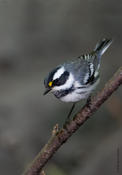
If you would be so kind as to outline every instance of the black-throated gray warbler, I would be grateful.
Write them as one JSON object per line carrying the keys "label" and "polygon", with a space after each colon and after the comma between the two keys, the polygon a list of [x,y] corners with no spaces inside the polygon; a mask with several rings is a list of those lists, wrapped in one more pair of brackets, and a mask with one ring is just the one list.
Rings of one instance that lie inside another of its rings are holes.
{"label": "black-throated gray warbler", "polygon": [[56,97],[62,101],[67,102],[76,102],[82,100],[80,99],[85,99],[89,97],[91,93],[95,88],[99,82],[99,72],[101,57],[108,48],[111,45],[112,41],[111,39],[102,39],[96,46],[94,49],[91,53],[82,55],[75,59],[76,60],[66,62],[58,66],[50,72],[46,78],[45,77],[44,83],[46,90],[44,93],[44,95],[48,93],[48,92],[52,92]]}

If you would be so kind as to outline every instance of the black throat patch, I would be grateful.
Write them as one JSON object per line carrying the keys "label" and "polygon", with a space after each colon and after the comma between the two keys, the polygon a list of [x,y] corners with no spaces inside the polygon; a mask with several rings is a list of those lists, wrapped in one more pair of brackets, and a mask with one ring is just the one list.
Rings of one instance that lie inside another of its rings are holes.
{"label": "black throat patch", "polygon": [[60,100],[60,98],[65,96],[73,92],[74,91],[74,87],[73,86],[70,88],[65,90],[61,90],[53,92],[53,94],[57,97],[55,98],[59,98]]}

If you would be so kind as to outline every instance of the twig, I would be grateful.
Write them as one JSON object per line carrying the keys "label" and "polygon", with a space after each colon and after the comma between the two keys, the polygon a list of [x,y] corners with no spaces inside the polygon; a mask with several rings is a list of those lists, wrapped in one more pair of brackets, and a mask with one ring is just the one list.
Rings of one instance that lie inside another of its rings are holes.
{"label": "twig", "polygon": [[39,153],[35,158],[31,164],[24,173],[24,175],[39,175],[39,173],[40,173],[47,162],[60,147],[64,142],[66,142],[69,137],[86,121],[93,113],[99,109],[99,108],[109,97],[122,83],[122,67],[120,67],[120,68],[115,74],[112,78],[113,79],[109,80],[101,92],[98,93],[97,96],[92,98],[89,104],[88,102],[75,116],[66,126],[66,127],[59,130],[58,127],[58,125],[55,126],[53,130],[52,135],[48,142]]}
{"label": "twig", "polygon": [[39,174],[40,175],[46,175],[43,169]]}

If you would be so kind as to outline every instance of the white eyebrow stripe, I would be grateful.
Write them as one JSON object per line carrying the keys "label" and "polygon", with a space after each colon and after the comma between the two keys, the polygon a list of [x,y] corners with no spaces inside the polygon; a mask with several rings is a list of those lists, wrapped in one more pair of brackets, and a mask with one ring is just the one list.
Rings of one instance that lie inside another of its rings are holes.
{"label": "white eyebrow stripe", "polygon": [[65,71],[64,67],[62,67],[56,71],[53,77],[53,80],[58,79],[60,76],[61,78],[61,76]]}

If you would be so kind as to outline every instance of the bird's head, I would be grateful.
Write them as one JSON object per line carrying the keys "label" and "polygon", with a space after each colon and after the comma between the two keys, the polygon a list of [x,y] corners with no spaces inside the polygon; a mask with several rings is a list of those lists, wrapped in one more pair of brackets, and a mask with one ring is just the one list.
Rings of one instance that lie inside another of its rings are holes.
{"label": "bird's head", "polygon": [[47,77],[45,78],[44,83],[46,89],[44,93],[45,96],[48,92],[53,91],[51,92],[57,91],[64,90],[68,88],[70,88],[70,85],[71,87],[73,81],[73,77],[71,75],[64,67],[65,66],[59,66],[57,67],[49,73]]}

